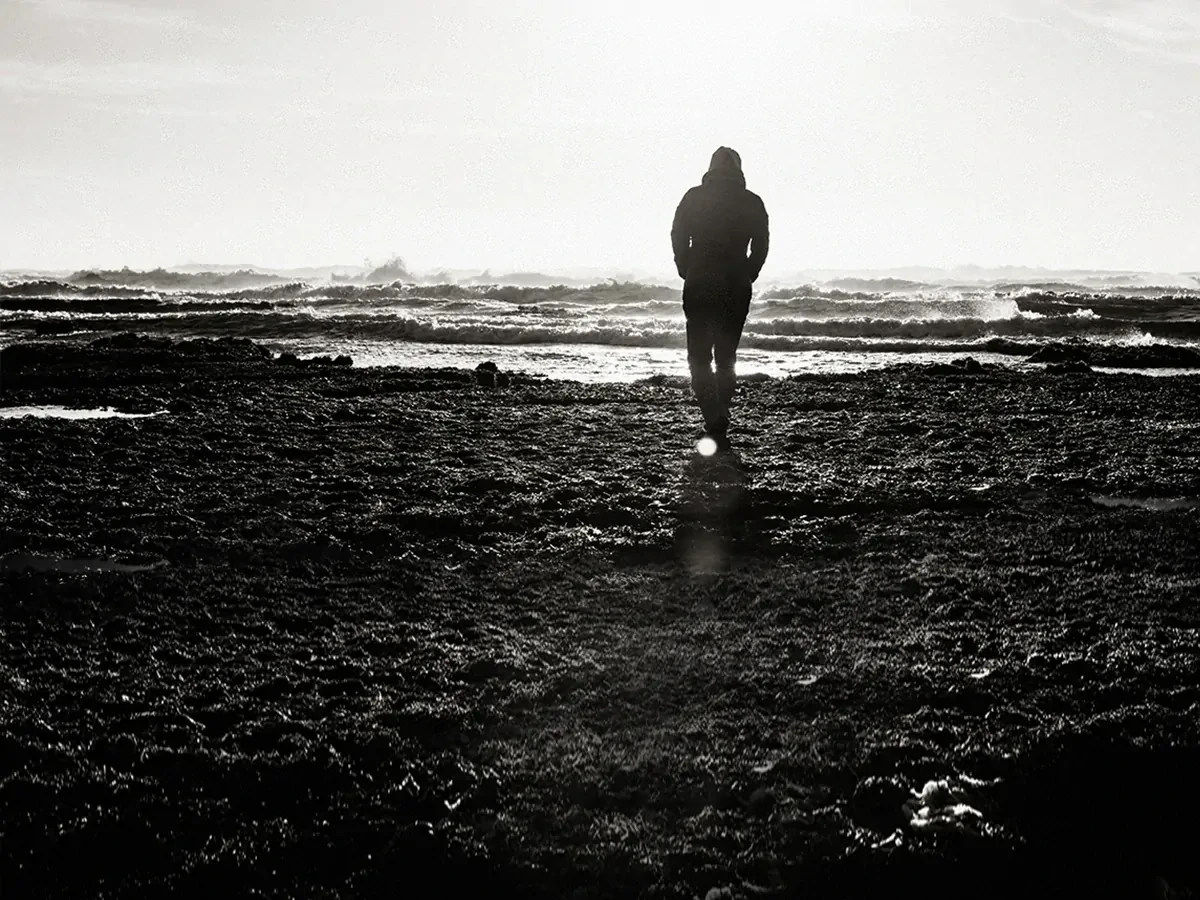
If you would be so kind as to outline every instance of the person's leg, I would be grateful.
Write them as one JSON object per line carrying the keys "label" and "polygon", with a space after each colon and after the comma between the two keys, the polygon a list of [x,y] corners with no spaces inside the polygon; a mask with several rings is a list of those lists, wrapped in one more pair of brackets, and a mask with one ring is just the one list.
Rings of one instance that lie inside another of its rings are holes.
{"label": "person's leg", "polygon": [[734,395],[736,386],[736,353],[748,314],[751,289],[749,285],[738,285],[730,291],[722,319],[714,330],[713,341],[716,370],[715,377],[718,399],[726,424],[728,421],[730,404]]}
{"label": "person's leg", "polygon": [[713,322],[711,317],[693,313],[687,316],[687,349],[692,388],[700,407],[706,428],[713,424],[719,416],[720,406],[717,383],[712,369],[713,355]]}

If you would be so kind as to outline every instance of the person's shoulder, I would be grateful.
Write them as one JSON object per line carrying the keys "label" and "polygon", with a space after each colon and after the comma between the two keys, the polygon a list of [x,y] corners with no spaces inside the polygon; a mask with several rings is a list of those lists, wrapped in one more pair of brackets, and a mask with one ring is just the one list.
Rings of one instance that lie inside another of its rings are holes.
{"label": "person's shoulder", "polygon": [[694,205],[702,192],[702,185],[696,185],[686,190],[683,195],[680,201],[680,206],[689,205]]}
{"label": "person's shoulder", "polygon": [[765,217],[767,214],[765,205],[761,197],[757,194],[747,189],[744,196],[745,196],[746,209],[753,215],[757,217]]}

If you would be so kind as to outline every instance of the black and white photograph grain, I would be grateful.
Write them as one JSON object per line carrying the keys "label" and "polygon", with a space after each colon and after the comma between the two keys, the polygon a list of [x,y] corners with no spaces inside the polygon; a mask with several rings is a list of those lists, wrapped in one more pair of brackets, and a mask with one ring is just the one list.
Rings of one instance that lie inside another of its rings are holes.
{"label": "black and white photograph grain", "polygon": [[524,900],[855,900],[874,898],[1200,900],[1200,0],[0,0],[0,900],[520,898]]}

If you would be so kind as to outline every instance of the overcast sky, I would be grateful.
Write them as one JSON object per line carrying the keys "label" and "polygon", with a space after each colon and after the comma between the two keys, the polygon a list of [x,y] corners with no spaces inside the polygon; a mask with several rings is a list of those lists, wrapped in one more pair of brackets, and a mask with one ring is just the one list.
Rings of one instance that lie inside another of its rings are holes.
{"label": "overcast sky", "polygon": [[278,267],[357,263],[399,252],[419,271],[442,267],[520,270],[594,266],[670,272],[669,223],[681,193],[699,180],[715,147],[726,143],[741,152],[749,187],[763,196],[772,220],[772,256],[763,275],[802,268],[961,264],[1200,270],[1200,3],[1195,0],[796,0],[791,3],[514,0],[0,0],[0,268],[247,263]]}

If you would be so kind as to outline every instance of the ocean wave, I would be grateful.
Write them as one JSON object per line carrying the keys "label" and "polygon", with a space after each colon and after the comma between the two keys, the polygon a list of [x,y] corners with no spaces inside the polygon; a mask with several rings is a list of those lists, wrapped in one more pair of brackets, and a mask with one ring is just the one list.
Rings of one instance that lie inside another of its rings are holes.
{"label": "ocean wave", "polygon": [[[438,309],[534,307],[574,310],[622,311],[631,315],[678,314],[682,297],[679,289],[636,282],[610,282],[583,287],[573,285],[541,286],[434,284],[317,284],[294,280],[227,290],[176,289],[134,285],[88,284],[43,279],[0,283],[0,306],[9,309],[51,309],[56,302],[81,310],[92,302],[96,311],[130,311],[169,306],[273,304],[281,308]],[[1003,319],[1020,313],[1047,316],[1069,315],[1085,306],[1101,316],[1126,319],[1169,319],[1200,318],[1200,291],[1181,288],[1133,288],[1088,290],[1069,285],[1011,285],[1012,290],[932,288],[912,282],[901,291],[852,291],[814,285],[774,288],[757,293],[754,308],[804,318],[848,318],[858,315],[879,318],[956,318]]]}
{"label": "ocean wave", "polygon": [[896,278],[868,278],[843,277],[831,279],[828,283],[832,288],[851,291],[862,291],[876,293],[914,291],[934,289],[936,286],[928,283]]}
{"label": "ocean wave", "polygon": [[232,271],[186,272],[170,271],[160,268],[147,271],[137,271],[126,268],[119,270],[85,270],[74,273],[68,280],[70,284],[82,286],[129,288],[139,287],[157,290],[182,290],[195,289],[218,290],[233,290],[263,287],[287,282],[289,278],[276,274],[244,269]]}
{"label": "ocean wave", "polygon": [[[686,327],[682,318],[558,317],[536,314],[404,315],[373,313],[318,314],[304,311],[258,310],[232,311],[221,309],[204,312],[173,312],[168,314],[0,316],[0,328],[46,334],[76,331],[130,331],[187,336],[238,336],[259,339],[315,338],[481,344],[589,343],[671,347],[683,345]],[[819,338],[853,339],[860,341],[898,340],[924,342],[969,341],[991,338],[1084,338],[1126,341],[1159,338],[1190,340],[1200,338],[1200,321],[1142,322],[1109,319],[1082,312],[1066,316],[1034,317],[905,319],[860,317],[816,319],[751,316],[744,328],[743,345],[775,349],[809,346],[804,342]]]}
{"label": "ocean wave", "polygon": [[1093,314],[1106,317],[1139,320],[1181,321],[1200,318],[1200,291],[1177,291],[1170,293],[1144,293],[1140,294],[1083,292],[1050,292],[1029,290],[1014,293],[1012,298],[1022,312],[1043,315],[1067,315],[1082,309],[1090,310]]}
{"label": "ocean wave", "polygon": [[49,279],[11,281],[0,283],[0,297],[9,298],[91,297],[102,298],[155,297],[160,295],[159,290],[139,287],[118,287],[107,285],[77,285]]}
{"label": "ocean wave", "polygon": [[314,284],[307,282],[278,280],[274,283],[228,290],[150,287],[141,285],[89,284],[41,279],[0,283],[0,298],[53,298],[90,297],[107,299],[149,297],[230,302],[250,300],[281,301],[307,301],[322,305],[351,304],[387,304],[399,301],[480,300],[498,301],[514,305],[552,302],[585,305],[613,304],[624,305],[659,300],[680,300],[682,291],[673,288],[637,282],[609,282],[589,286],[557,285],[545,287],[506,285],[469,286],[451,283],[424,285],[398,282],[373,285],[339,284]]}
{"label": "ocean wave", "polygon": [[876,291],[853,290],[845,290],[838,288],[825,288],[812,284],[807,284],[791,287],[774,287],[760,294],[761,299],[772,300],[822,299],[827,300],[868,300],[879,299],[887,294]]}
{"label": "ocean wave", "polygon": [[[779,335],[815,335],[866,338],[947,339],[978,338],[990,336],[1007,336],[1050,337],[1118,335],[1140,331],[1141,323],[1105,319],[1096,316],[1076,315],[1050,318],[1019,315],[1005,318],[888,318],[810,319],[780,318],[747,322],[747,333]],[[1195,332],[1200,335],[1200,323],[1196,323]]]}
{"label": "ocean wave", "polygon": [[762,298],[751,303],[754,314],[805,319],[835,318],[840,319],[860,318],[906,320],[977,319],[987,321],[1018,317],[1023,313],[1015,300],[991,295],[949,295],[940,292],[901,296],[881,296],[868,299],[833,299],[815,296],[799,296],[791,298]]}
{"label": "ocean wave", "polygon": [[[176,336],[236,336],[276,342],[415,342],[468,345],[527,345],[584,344],[677,349],[686,343],[680,290],[655,285],[612,281],[587,287],[438,284],[317,284],[295,280],[223,291],[169,291],[136,286],[116,287],[41,279],[0,284],[0,329],[6,338],[31,332],[42,335],[128,331]],[[977,352],[987,342],[1010,341],[1019,353],[1024,342],[1075,339],[1126,346],[1164,341],[1190,346],[1200,342],[1200,291],[1055,290],[1026,285],[1007,293],[985,288],[953,289],[908,282],[873,285],[894,290],[854,291],[811,285],[761,291],[753,299],[741,346],[749,349],[799,351]],[[865,281],[844,281],[844,286],[865,287]]]}

